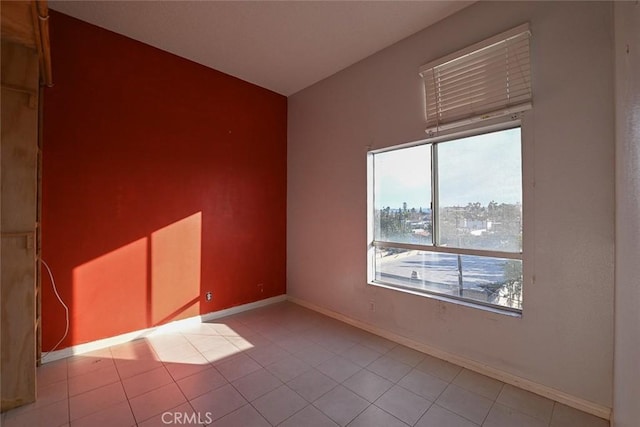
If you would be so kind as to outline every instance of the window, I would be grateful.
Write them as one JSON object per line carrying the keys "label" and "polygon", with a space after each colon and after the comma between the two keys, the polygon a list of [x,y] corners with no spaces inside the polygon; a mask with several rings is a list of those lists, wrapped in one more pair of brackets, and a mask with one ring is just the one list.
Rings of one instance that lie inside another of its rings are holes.
{"label": "window", "polygon": [[428,294],[436,294],[519,312],[522,307],[522,183],[521,129],[518,122],[511,122],[508,127],[489,132],[431,142],[426,141],[412,146],[375,151],[369,154],[369,170],[371,194],[369,211],[371,234],[369,266],[371,283]]}
{"label": "window", "polygon": [[371,151],[368,155],[368,237],[368,283],[426,294],[438,295],[517,312],[522,311],[523,279],[522,264],[523,242],[522,147],[520,114],[532,106],[529,24],[524,24],[422,66],[419,74],[423,78],[425,91],[425,112],[428,140],[412,144]]}

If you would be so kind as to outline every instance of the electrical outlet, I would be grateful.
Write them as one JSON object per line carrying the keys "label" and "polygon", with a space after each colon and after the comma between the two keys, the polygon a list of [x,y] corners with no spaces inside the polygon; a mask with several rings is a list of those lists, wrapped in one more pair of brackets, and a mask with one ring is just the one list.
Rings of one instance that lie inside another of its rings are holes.
{"label": "electrical outlet", "polygon": [[375,306],[375,302],[374,300],[370,300],[369,307],[370,311],[375,312],[376,307]]}
{"label": "electrical outlet", "polygon": [[205,300],[208,302],[212,300],[212,293],[211,291],[207,291],[205,294]]}
{"label": "electrical outlet", "polygon": [[264,292],[264,284],[260,283],[257,286],[261,294],[262,293]]}

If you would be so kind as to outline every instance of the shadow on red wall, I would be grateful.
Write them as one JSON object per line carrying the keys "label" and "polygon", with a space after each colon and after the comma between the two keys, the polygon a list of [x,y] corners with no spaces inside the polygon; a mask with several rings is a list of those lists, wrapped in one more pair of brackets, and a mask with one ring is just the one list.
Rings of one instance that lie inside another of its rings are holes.
{"label": "shadow on red wall", "polygon": [[[64,15],[52,11],[51,38],[55,85],[44,94],[43,192],[43,256],[55,274],[60,295],[71,308],[71,332],[60,348],[124,333],[285,293],[286,234],[286,97]],[[52,348],[64,332],[65,316],[47,281],[43,281],[42,307],[43,323],[43,351]],[[214,300],[205,302],[204,293],[211,290]]]}

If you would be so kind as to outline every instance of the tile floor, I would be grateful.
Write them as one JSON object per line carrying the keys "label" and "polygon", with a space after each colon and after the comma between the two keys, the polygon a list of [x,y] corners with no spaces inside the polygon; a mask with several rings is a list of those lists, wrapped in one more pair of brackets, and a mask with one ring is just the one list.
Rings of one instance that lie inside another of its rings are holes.
{"label": "tile floor", "polygon": [[422,427],[605,427],[610,423],[566,406],[432,357],[321,315],[286,301],[178,331],[160,333],[122,345],[46,364],[38,370],[38,402],[2,415],[2,426],[88,426],[95,427],[193,425],[244,427],[274,426],[301,427],[307,426]]}

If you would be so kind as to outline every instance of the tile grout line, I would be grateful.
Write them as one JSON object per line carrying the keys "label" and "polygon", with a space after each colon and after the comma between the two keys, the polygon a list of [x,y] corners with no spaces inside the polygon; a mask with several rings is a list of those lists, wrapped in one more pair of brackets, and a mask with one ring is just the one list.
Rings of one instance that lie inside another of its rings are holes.
{"label": "tile grout line", "polygon": [[433,401],[422,396],[409,389],[406,388],[400,384],[399,385],[400,381],[410,374],[415,368],[411,368],[413,369],[402,377],[391,387],[386,391],[372,403],[374,405],[380,409],[388,413],[403,422],[405,422],[394,415],[390,413],[384,409],[375,404],[380,398],[395,386],[399,387],[404,390],[430,403],[424,412],[422,412],[416,421],[411,425],[415,425],[424,415],[435,403],[435,400]]}
{"label": "tile grout line", "polygon": [[[333,421],[332,419],[318,408],[297,392],[297,390],[292,389],[288,384],[288,382],[292,381],[308,372],[313,369],[321,374],[326,376],[332,380],[337,383],[330,389],[315,399],[314,402],[318,400],[323,396],[327,394],[341,384],[337,382],[332,378],[328,376],[320,371],[315,367],[307,364],[312,368],[308,370],[293,378],[287,382],[282,382],[284,386],[297,395],[304,401],[307,402],[305,406],[279,423],[280,424],[284,423],[287,420],[303,410],[309,406],[312,406],[319,411],[325,416]],[[259,414],[262,415],[258,409],[254,407]],[[264,394],[263,396],[271,392],[271,391]],[[248,402],[251,404],[253,402]]]}
{"label": "tile grout line", "polygon": [[494,399],[490,407],[481,424],[479,425],[481,426],[485,423],[491,411],[498,402],[497,401],[504,388],[505,384],[504,382],[500,388],[500,390]]}
{"label": "tile grout line", "polygon": [[494,400],[488,410],[487,413],[480,424],[478,425],[483,426],[492,410],[496,404],[497,402],[497,400]]}
{"label": "tile grout line", "polygon": [[112,350],[112,346],[110,346],[109,348],[108,346],[109,353],[111,356],[112,361],[114,365],[114,367],[118,376],[119,381],[123,391],[132,416],[134,421],[134,423],[137,427],[137,422],[130,403],[129,398],[124,387],[123,381],[117,365],[114,359]]}
{"label": "tile grout line", "polygon": [[[222,416],[215,420],[212,420],[212,423],[229,415],[239,410],[243,407],[247,405],[251,405],[254,410],[264,419],[263,415],[252,405],[250,401],[245,398],[242,394],[216,367],[212,362],[208,360],[204,354],[199,350],[187,339],[187,340],[201,355],[213,369],[215,369],[224,379],[228,383],[224,385],[229,385],[246,400],[247,404],[240,407],[229,413]],[[260,366],[261,366],[261,369],[267,369],[261,365],[258,361],[252,358],[249,354],[245,354],[245,350],[243,350],[238,347],[230,341],[224,336],[218,335],[214,336],[220,336],[239,351],[238,355],[243,354],[248,357]],[[191,406],[195,414],[195,410],[191,404],[191,400],[189,400],[175,380],[176,385],[185,398],[188,404]],[[207,391],[201,395],[194,397],[194,399],[202,396],[214,390],[221,388],[223,385],[212,390]],[[251,372],[247,374],[235,379],[234,381],[238,380],[247,376],[251,374]],[[264,420],[269,424],[271,424],[268,420]],[[245,327],[250,328],[246,325],[245,323]],[[198,373],[193,374],[197,375]]]}
{"label": "tile grout line", "polygon": [[131,413],[131,415],[134,421],[134,425],[138,427],[138,424],[129,399],[123,384],[121,375],[113,357],[112,347],[111,345],[108,349],[112,359],[117,374],[128,405]]}
{"label": "tile grout line", "polygon": [[[196,413],[195,409],[191,403],[191,401],[186,395],[180,386],[177,381],[169,371],[170,378],[172,378],[173,382],[185,399],[185,402],[191,407],[192,413]],[[192,344],[190,340],[181,333],[180,336],[183,336],[189,344],[193,348],[206,360],[208,365],[221,375],[226,381],[226,379],[206,357]],[[214,390],[211,390],[206,392],[201,395],[194,397],[194,399],[204,395],[209,392]],[[200,372],[197,372],[192,375],[185,377],[186,378],[196,375],[200,374]],[[180,404],[173,407],[176,408],[183,404]],[[162,360],[163,366],[166,363]],[[221,386],[214,389],[215,390],[222,387]],[[225,341],[229,342],[228,340]],[[198,415],[199,418],[199,412]],[[202,322],[205,323],[207,322]],[[172,409],[174,408],[169,408]],[[212,422],[213,424],[213,419]]]}
{"label": "tile grout line", "polygon": [[[377,405],[375,403],[371,403],[367,409],[371,406],[374,406],[401,422],[408,426],[414,426],[424,415],[434,403],[432,401],[431,403],[427,408],[427,409],[422,412],[416,421],[412,424],[410,424],[399,418],[398,417]],[[379,400],[378,398],[376,401]]]}
{"label": "tile grout line", "polygon": [[[318,370],[316,366],[312,368],[331,379],[337,383],[333,387],[318,397],[312,402],[310,402],[307,406],[311,405],[326,417],[335,422],[333,419],[312,403],[319,400],[324,396],[328,394],[339,386],[340,386],[353,393],[367,403],[366,407],[352,418],[347,424],[347,426],[352,423],[355,419],[372,406],[374,406],[400,421],[404,423],[404,421],[400,420],[392,414],[390,414],[383,409],[378,407],[375,403],[370,401],[345,385],[344,383],[349,379],[361,372],[366,371],[372,374],[389,381],[389,379],[383,377],[367,369],[365,369],[377,360],[388,354],[394,347],[388,349],[385,353],[381,353],[374,349],[363,344],[362,341],[357,341],[353,344],[339,353],[328,349],[326,349],[335,355],[326,361],[331,360],[338,356],[352,363],[360,368],[359,370],[342,381],[341,382],[335,381],[335,379]],[[364,366],[358,364],[343,355],[348,350],[356,346],[356,345],[360,345],[379,354],[376,358]],[[321,343],[312,339],[311,342],[322,347]],[[296,414],[292,414],[288,419],[294,416]],[[391,382],[395,385],[398,383]],[[302,410],[296,412],[296,413],[301,411],[305,408],[300,409]]]}

